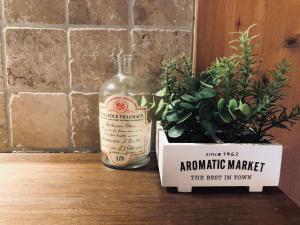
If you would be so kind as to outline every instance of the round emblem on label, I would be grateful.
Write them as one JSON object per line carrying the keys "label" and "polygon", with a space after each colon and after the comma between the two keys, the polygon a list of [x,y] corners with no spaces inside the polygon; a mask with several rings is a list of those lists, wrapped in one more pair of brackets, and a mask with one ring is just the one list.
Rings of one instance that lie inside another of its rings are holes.
{"label": "round emblem on label", "polygon": [[118,113],[119,114],[121,114],[127,112],[128,106],[127,102],[125,100],[121,99],[117,99],[117,101],[116,99],[113,105],[114,111]]}

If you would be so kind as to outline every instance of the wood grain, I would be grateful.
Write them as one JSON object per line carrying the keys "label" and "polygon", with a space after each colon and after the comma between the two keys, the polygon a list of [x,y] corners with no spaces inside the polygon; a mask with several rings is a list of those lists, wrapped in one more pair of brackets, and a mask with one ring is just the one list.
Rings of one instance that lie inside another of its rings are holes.
{"label": "wood grain", "polygon": [[144,169],[135,171],[113,170],[105,167],[99,163],[100,154],[0,154],[0,224],[9,225],[59,225],[130,224],[156,224],[219,225],[227,224],[236,225],[300,225],[300,209],[280,191],[274,188],[267,188],[264,193],[249,193],[243,188],[198,188],[191,194],[178,193],[172,189],[167,190],[161,187],[154,157],[152,157],[152,163]]}
{"label": "wood grain", "polygon": [[[194,56],[196,67],[198,73],[205,69],[217,57],[229,55],[233,52],[228,46],[228,42],[234,38],[234,35],[229,33],[245,29],[252,24],[257,24],[252,33],[258,33],[260,36],[256,53],[262,62],[259,68],[263,71],[271,70],[274,63],[279,62],[282,57],[289,59],[293,64],[293,71],[290,75],[290,87],[285,90],[289,97],[285,99],[284,104],[290,107],[295,104],[300,102],[300,12],[300,0],[251,0],[198,0],[196,24],[197,28]],[[300,131],[300,126],[299,124],[294,127],[292,132],[288,132],[284,130],[274,130],[273,134],[276,136],[278,142],[284,144],[284,150],[281,181],[280,184],[281,189],[285,192],[300,205],[300,163],[300,153],[299,149],[300,141],[299,137]]]}

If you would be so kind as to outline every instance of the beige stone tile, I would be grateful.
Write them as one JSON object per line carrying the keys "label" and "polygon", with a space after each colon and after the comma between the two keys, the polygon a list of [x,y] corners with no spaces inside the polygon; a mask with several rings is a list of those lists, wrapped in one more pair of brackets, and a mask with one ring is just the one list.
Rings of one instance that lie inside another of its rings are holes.
{"label": "beige stone tile", "polygon": [[11,117],[12,147],[41,148],[63,148],[68,147],[68,116],[67,97],[65,94],[59,93],[54,94],[50,93],[19,93],[13,95],[10,105]]}
{"label": "beige stone tile", "polygon": [[133,11],[134,23],[136,25],[173,26],[192,27],[193,13],[193,0],[135,0]]}
{"label": "beige stone tile", "polygon": [[69,0],[68,9],[69,7],[69,22],[72,24],[87,24],[108,25],[106,24],[115,25],[122,25],[128,23],[128,0]]}
{"label": "beige stone tile", "polygon": [[99,147],[99,124],[98,120],[99,116],[98,98],[98,94],[87,94],[71,93],[72,111],[72,138],[74,147],[82,147],[80,148],[89,147]]}
{"label": "beige stone tile", "polygon": [[121,51],[127,51],[128,43],[128,34],[127,30],[101,29],[95,29],[91,30],[71,30],[70,35],[71,60],[70,64],[71,72],[71,78],[73,90],[91,92],[98,91],[103,81],[112,76],[117,72],[116,55]]}
{"label": "beige stone tile", "polygon": [[8,144],[7,124],[6,118],[5,107],[4,93],[0,93],[0,153],[2,148],[3,149],[7,148]]}
{"label": "beige stone tile", "polygon": [[156,86],[160,77],[161,67],[162,62],[171,58],[179,55],[183,53],[190,55],[191,51],[192,40],[192,36],[191,32],[181,31],[175,31],[147,30],[134,30],[132,33],[133,44],[132,48],[135,56],[135,71],[138,76],[145,77],[145,79],[149,79],[150,84],[154,89],[158,88]]}
{"label": "beige stone tile", "polygon": [[65,89],[67,73],[66,54],[66,36],[64,30],[56,29],[8,29],[5,31],[6,37],[7,71],[8,75],[8,84],[15,90],[28,91],[32,90],[45,91],[62,91]]}
{"label": "beige stone tile", "polygon": [[4,0],[4,12],[6,21],[10,23],[24,23],[28,22],[37,23],[60,24],[65,22],[64,9],[64,0]]}

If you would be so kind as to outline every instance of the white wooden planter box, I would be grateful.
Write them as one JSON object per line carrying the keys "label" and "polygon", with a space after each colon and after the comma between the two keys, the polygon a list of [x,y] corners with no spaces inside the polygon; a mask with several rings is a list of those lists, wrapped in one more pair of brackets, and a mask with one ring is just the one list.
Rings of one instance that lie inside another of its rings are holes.
{"label": "white wooden planter box", "polygon": [[177,187],[179,192],[191,192],[192,187],[205,187],[228,186],[248,186],[250,192],[261,192],[264,186],[278,186],[280,174],[282,151],[282,146],[278,144],[229,144],[187,143],[169,143],[166,135],[161,125],[157,121],[156,140],[156,153],[158,161],[161,185],[165,187]]}

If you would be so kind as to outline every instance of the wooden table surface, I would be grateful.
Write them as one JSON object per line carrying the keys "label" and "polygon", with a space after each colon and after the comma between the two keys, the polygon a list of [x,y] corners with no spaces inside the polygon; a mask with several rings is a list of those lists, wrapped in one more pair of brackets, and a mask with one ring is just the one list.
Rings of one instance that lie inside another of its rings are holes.
{"label": "wooden table surface", "polygon": [[141,170],[131,171],[109,169],[99,163],[99,154],[69,154],[63,153],[37,154],[18,154],[0,154],[0,224],[8,225],[12,224],[19,225],[25,224],[36,225],[56,225],[125,224],[154,224],[158,225],[169,224],[176,224],[223,225],[227,224],[238,225],[300,225],[300,209],[280,191],[276,188],[268,188],[262,193],[249,193],[243,188],[196,188],[193,193],[178,193],[172,189],[167,190],[161,187],[155,160],[148,167]]}

